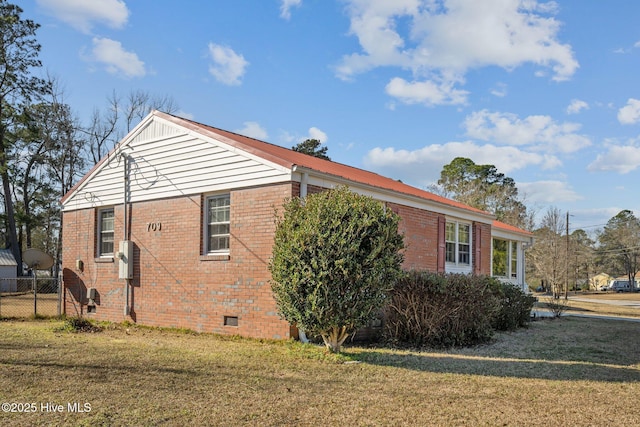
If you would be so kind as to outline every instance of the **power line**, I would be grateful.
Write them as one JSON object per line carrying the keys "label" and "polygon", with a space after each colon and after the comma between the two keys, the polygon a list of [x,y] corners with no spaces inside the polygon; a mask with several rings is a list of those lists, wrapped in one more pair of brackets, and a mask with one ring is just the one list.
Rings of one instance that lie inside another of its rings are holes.
{"label": "power line", "polygon": [[606,250],[601,250],[595,249],[598,254],[608,254],[623,253],[628,251],[639,250],[640,250],[640,246],[636,246],[632,247],[622,248]]}

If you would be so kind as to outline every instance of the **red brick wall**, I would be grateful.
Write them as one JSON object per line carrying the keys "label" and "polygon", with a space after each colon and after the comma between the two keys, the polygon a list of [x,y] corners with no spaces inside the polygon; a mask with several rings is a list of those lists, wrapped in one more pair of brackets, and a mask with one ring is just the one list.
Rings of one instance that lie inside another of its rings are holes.
{"label": "red brick wall", "polygon": [[[63,267],[65,290],[65,313],[72,316],[82,314],[92,318],[117,322],[130,319],[145,325],[188,328],[199,331],[267,338],[289,338],[294,328],[279,318],[269,283],[270,275],[267,267],[272,251],[274,224],[274,207],[281,206],[283,200],[299,192],[298,182],[231,191],[231,235],[229,256],[202,256],[203,223],[202,218],[203,195],[134,203],[130,211],[130,238],[134,243],[134,276],[130,293],[131,317],[124,316],[125,298],[125,281],[118,278],[118,259],[96,260],[96,208],[63,213]],[[401,205],[386,204],[401,216],[400,230],[405,236],[405,269],[437,270],[438,250],[438,214]],[[480,232],[480,273],[490,274],[491,227],[487,224],[478,224]],[[122,205],[115,206],[115,244],[123,239]],[[98,295],[95,313],[87,314],[86,289],[96,287]],[[224,316],[238,317],[238,326],[224,326]],[[78,270],[75,260],[82,260],[85,268]],[[310,185],[309,194],[323,190]],[[155,231],[148,224],[155,224]]]}
{"label": "red brick wall", "polygon": [[[134,203],[131,210],[131,239],[134,243],[134,277],[131,290],[131,319],[142,324],[155,326],[182,327],[200,331],[268,338],[289,338],[290,325],[278,317],[269,282],[270,276],[267,265],[271,255],[274,228],[273,207],[281,204],[284,199],[291,196],[292,189],[290,184],[269,186],[231,191],[231,236],[229,257],[209,257],[201,255],[202,227],[202,198],[198,196]],[[95,261],[95,209],[64,213],[64,240],[63,261],[65,289],[65,312],[69,315],[86,314],[86,288],[95,287],[99,294],[95,313],[87,315],[92,318],[116,321],[124,320],[125,297],[123,280],[118,279],[118,261],[103,263]],[[115,206],[115,238],[116,244],[123,238],[122,217],[122,206]],[[238,317],[238,326],[227,326],[223,324],[225,316]],[[79,271],[76,267],[76,258],[84,261],[84,271]],[[147,226],[152,223],[161,225],[161,229],[154,231]]]}
{"label": "red brick wall", "polygon": [[390,203],[386,205],[402,218],[399,227],[399,231],[404,234],[404,239],[405,247],[403,268],[409,270],[415,269],[422,270],[437,271],[438,243],[438,214],[432,212],[406,206],[393,204]]}

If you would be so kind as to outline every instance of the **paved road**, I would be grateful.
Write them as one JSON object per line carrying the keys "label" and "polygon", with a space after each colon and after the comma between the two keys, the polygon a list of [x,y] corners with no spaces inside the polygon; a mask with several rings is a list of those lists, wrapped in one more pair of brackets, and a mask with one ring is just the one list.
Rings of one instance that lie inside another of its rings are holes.
{"label": "paved road", "polygon": [[[606,320],[620,320],[634,322],[640,322],[640,318],[636,317],[615,316],[584,313],[579,313],[566,311],[560,316],[565,317],[573,317],[594,318]],[[535,318],[544,318],[553,317],[553,315],[550,311],[546,310],[535,310],[531,312],[537,317]]]}
{"label": "paved road", "polygon": [[640,296],[638,300],[614,300],[604,299],[586,298],[582,298],[573,296],[569,296],[569,300],[572,300],[586,302],[606,304],[621,306],[627,306],[631,307],[640,308]]}
{"label": "paved road", "polygon": [[[585,302],[606,304],[632,307],[640,309],[640,300],[617,300],[603,299],[583,298],[569,295],[569,300]],[[635,322],[640,322],[640,317],[617,316],[596,314],[571,312],[565,311],[561,316],[566,316],[603,319],[608,320],[621,320]],[[547,310],[534,310],[532,313],[537,317],[553,317],[553,314]]]}

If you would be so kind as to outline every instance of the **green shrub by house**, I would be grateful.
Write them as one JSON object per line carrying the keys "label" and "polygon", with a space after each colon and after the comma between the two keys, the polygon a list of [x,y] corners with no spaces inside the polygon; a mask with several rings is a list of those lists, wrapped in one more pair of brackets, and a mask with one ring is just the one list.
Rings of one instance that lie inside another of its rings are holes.
{"label": "green shrub by house", "polygon": [[500,307],[500,302],[493,288],[492,282],[487,277],[461,274],[440,274],[427,272],[413,271],[397,282],[385,307],[384,335],[386,339],[394,343],[421,346],[445,347],[470,345],[488,341],[493,335],[494,318]]}
{"label": "green shrub by house", "polygon": [[401,273],[403,238],[398,232],[399,217],[381,203],[371,198],[353,193],[346,186],[311,195],[305,199],[295,198],[285,202],[283,216],[277,217],[273,257],[269,265],[272,276],[271,284],[278,309],[283,318],[310,334],[321,336],[328,349],[337,352],[349,334],[364,326],[377,314],[387,298],[387,294]]}
{"label": "green shrub by house", "polygon": [[509,283],[504,283],[494,278],[489,278],[493,283],[492,287],[500,302],[500,308],[495,314],[493,326],[496,330],[505,331],[511,331],[521,327],[527,326],[530,320],[531,310],[536,300],[534,296],[527,294],[517,287]]}

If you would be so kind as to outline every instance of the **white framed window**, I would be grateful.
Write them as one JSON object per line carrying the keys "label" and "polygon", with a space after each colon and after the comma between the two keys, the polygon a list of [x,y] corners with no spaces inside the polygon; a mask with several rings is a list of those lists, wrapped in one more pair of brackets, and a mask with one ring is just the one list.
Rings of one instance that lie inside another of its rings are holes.
{"label": "white framed window", "polygon": [[516,279],[517,277],[518,267],[517,246],[517,242],[515,241],[511,241],[510,244],[511,248],[510,261],[511,266],[510,270],[510,274],[511,278]]}
{"label": "white framed window", "polygon": [[229,252],[230,233],[230,194],[210,196],[205,199],[205,239],[204,246],[206,254],[217,254]]}
{"label": "white framed window", "polygon": [[462,266],[467,266],[471,265],[471,228],[470,224],[454,222],[447,222],[445,232],[445,258],[446,262]]}
{"label": "white framed window", "polygon": [[99,257],[112,257],[114,253],[114,208],[105,208],[98,211],[97,232],[97,251]]}
{"label": "white framed window", "polygon": [[492,275],[495,276],[516,279],[518,272],[518,243],[519,242],[494,238],[493,241],[492,254]]}

